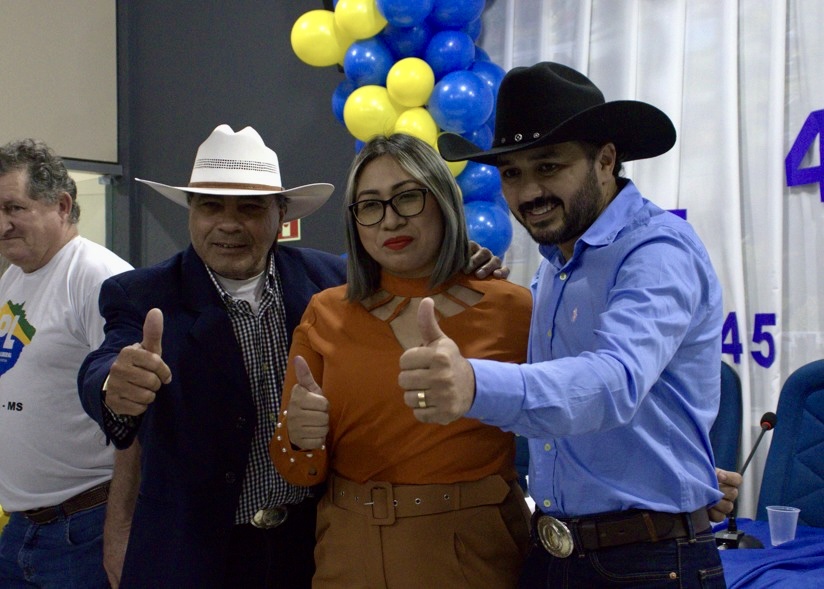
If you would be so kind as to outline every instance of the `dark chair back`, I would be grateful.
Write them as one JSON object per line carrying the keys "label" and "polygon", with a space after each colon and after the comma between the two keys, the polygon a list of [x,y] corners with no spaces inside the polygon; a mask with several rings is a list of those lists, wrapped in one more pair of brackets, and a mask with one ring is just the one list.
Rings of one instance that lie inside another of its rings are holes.
{"label": "dark chair back", "polygon": [[760,492],[756,519],[767,520],[766,509],[767,505],[786,505],[800,508],[798,524],[803,525],[824,527],[824,360],[817,360],[801,367],[789,376],[782,387],[776,412],[777,420],[765,466]]}
{"label": "dark chair back", "polygon": [[725,362],[721,362],[721,398],[718,416],[710,431],[710,439],[717,467],[731,471],[737,471],[742,425],[742,394],[740,378],[733,368]]}

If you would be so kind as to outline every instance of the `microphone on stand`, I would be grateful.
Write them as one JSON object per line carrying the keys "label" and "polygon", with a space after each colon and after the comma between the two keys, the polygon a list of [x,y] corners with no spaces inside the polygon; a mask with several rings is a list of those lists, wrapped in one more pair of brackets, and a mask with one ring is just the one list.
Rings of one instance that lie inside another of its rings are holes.
{"label": "microphone on stand", "polygon": [[[719,550],[745,548],[762,548],[764,547],[760,540],[753,536],[745,534],[742,530],[738,530],[736,521],[737,507],[737,498],[734,504],[733,509],[729,517],[727,529],[715,533],[716,544]],[[765,433],[771,430],[775,427],[777,420],[776,414],[772,412],[766,412],[761,418],[760,423],[761,431],[753,447],[739,473],[742,477],[752,459]]]}

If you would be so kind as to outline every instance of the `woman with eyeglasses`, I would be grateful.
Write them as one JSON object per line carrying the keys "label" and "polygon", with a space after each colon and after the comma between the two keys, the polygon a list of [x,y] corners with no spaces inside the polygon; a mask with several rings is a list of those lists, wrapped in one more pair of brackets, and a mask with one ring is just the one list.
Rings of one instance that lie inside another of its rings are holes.
{"label": "woman with eyeglasses", "polygon": [[[532,298],[526,289],[498,279],[481,280],[463,272],[470,254],[460,191],[448,167],[433,148],[419,139],[398,134],[369,141],[355,158],[348,179],[345,214],[348,257],[348,284],[315,294],[294,334],[284,386],[284,399],[270,453],[280,473],[290,482],[310,486],[326,483],[325,494],[318,507],[315,588],[515,587],[529,538],[529,513],[516,478],[513,435],[466,418],[445,426],[419,422],[405,404],[398,382],[399,358],[405,349],[421,344],[416,319],[419,302],[425,297],[433,298],[440,325],[466,356],[520,362],[525,360]],[[418,404],[426,408],[426,391],[420,391]]]}

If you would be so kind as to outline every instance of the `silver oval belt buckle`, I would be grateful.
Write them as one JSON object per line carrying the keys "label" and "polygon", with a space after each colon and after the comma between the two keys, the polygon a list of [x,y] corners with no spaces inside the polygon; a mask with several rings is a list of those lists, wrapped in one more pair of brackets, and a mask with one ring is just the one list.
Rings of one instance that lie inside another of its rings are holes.
{"label": "silver oval belt buckle", "polygon": [[288,511],[286,507],[280,506],[262,509],[255,513],[250,522],[255,527],[263,529],[271,529],[280,526],[288,518]]}
{"label": "silver oval belt buckle", "polygon": [[538,536],[544,548],[552,555],[559,558],[565,558],[571,555],[574,547],[573,539],[570,531],[566,524],[551,516],[543,515],[538,520],[536,526]]}

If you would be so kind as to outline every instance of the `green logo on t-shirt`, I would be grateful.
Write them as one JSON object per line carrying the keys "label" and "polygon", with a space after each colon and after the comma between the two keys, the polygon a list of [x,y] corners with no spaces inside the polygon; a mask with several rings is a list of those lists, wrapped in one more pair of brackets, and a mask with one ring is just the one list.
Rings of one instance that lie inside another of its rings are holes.
{"label": "green logo on t-shirt", "polygon": [[27,320],[25,311],[23,307],[25,303],[15,304],[9,301],[0,310],[0,376],[11,369],[15,364],[25,346],[29,344],[33,338],[36,330]]}

